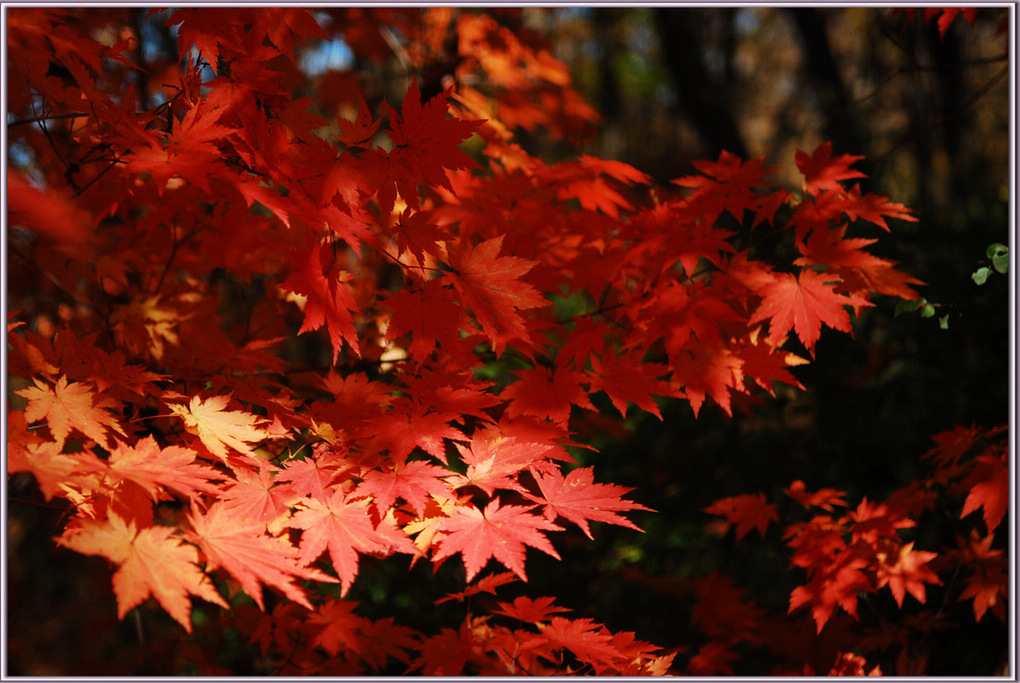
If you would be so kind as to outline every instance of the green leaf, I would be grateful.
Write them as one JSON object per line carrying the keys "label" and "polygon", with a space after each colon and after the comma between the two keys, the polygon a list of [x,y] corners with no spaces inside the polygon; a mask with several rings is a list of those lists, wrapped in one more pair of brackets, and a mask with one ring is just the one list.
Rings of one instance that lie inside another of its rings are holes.
{"label": "green leaf", "polygon": [[1008,248],[1003,247],[1002,250],[991,257],[993,265],[996,271],[1002,274],[1007,273],[1009,261]]}
{"label": "green leaf", "polygon": [[981,267],[971,275],[974,282],[978,285],[983,285],[986,281],[988,277],[992,272],[990,268],[986,267]]}
{"label": "green leaf", "polygon": [[921,311],[921,317],[928,318],[932,318],[935,314],[935,307],[931,304],[925,303]]}
{"label": "green leaf", "polygon": [[993,243],[987,248],[986,253],[987,258],[993,258],[998,255],[1008,254],[1008,247],[1000,243]]}
{"label": "green leaf", "polygon": [[925,303],[926,303],[924,299],[918,299],[914,300],[905,300],[898,303],[893,314],[896,316],[906,313],[911,313],[918,310]]}
{"label": "green leaf", "polygon": [[949,315],[945,315],[939,318],[939,322],[940,328],[945,330],[949,328]]}

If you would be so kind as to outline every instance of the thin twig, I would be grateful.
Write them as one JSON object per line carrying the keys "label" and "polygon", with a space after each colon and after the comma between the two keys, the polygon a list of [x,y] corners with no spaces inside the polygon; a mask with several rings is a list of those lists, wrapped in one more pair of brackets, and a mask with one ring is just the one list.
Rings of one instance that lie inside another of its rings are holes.
{"label": "thin twig", "polygon": [[35,123],[41,125],[44,120],[55,120],[79,118],[90,116],[86,113],[69,113],[65,114],[51,115],[40,117],[21,119],[10,122],[7,124],[8,128],[12,128]]}

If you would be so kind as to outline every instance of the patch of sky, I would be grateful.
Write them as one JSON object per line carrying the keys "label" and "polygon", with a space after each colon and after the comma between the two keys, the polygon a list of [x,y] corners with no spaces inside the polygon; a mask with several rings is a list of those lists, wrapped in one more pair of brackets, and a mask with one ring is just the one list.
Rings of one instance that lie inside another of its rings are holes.
{"label": "patch of sky", "polygon": [[[141,56],[144,64],[150,64],[157,61],[163,57],[158,26],[164,21],[162,15],[148,15],[140,22],[140,36]],[[174,25],[170,27],[172,35],[176,37],[178,26]]]}
{"label": "patch of sky", "polygon": [[564,7],[559,9],[559,12],[564,19],[580,19],[585,20],[590,19],[596,9],[592,7]]}
{"label": "patch of sky", "polygon": [[299,65],[302,70],[310,76],[315,77],[327,72],[345,70],[351,68],[354,62],[354,53],[346,42],[337,35],[332,41],[323,41],[314,47],[306,51],[301,55]]}
{"label": "patch of sky", "polygon": [[735,15],[733,21],[734,28],[737,34],[741,36],[747,36],[757,31],[760,26],[760,13],[757,8],[751,7],[746,7],[738,10]]}
{"label": "patch of sky", "polygon": [[[8,154],[9,158],[13,164],[18,167],[28,167],[34,160],[34,155],[30,147],[22,140],[16,140],[8,147]],[[10,114],[8,116],[8,124],[11,120]]]}

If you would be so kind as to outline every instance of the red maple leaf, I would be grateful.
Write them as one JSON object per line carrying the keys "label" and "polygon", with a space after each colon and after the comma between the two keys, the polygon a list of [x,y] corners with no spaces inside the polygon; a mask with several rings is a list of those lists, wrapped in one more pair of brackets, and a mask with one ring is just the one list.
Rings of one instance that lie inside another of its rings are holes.
{"label": "red maple leaf", "polygon": [[302,508],[287,522],[290,527],[304,530],[300,546],[300,560],[303,565],[312,562],[327,548],[332,562],[341,582],[341,596],[345,595],[355,579],[358,569],[358,553],[386,552],[390,544],[377,534],[367,509],[370,503],[368,498],[350,500],[338,485],[328,499],[306,499],[301,502]]}
{"label": "red maple leaf", "polygon": [[524,488],[517,482],[516,475],[526,469],[536,466],[555,452],[555,446],[537,441],[526,441],[519,439],[482,433],[473,438],[469,447],[459,443],[455,444],[463,462],[468,466],[465,474],[454,474],[447,477],[450,487],[454,489],[469,485],[477,486],[491,496],[496,489],[502,489],[523,492]]}
{"label": "red maple leaf", "polygon": [[866,672],[867,661],[864,657],[847,652],[849,653],[838,653],[836,660],[832,668],[827,675],[830,676],[880,676],[882,675],[880,666],[876,665],[870,672]]}
{"label": "red maple leaf", "polygon": [[685,394],[696,417],[708,395],[728,414],[731,414],[730,389],[743,392],[743,360],[728,348],[692,339],[683,348],[670,356],[670,365],[673,371],[673,381],[684,388],[684,394],[676,393],[678,397]]}
{"label": "red maple leaf", "polygon": [[462,241],[449,253],[449,262],[452,272],[446,274],[452,281],[463,301],[471,309],[483,331],[489,338],[497,355],[501,355],[506,343],[515,338],[530,341],[524,320],[517,311],[545,306],[549,303],[542,294],[531,285],[519,279],[537,264],[514,256],[499,256],[504,236],[500,235],[472,247],[467,241]]}
{"label": "red maple leaf", "polygon": [[366,472],[356,490],[358,494],[370,494],[377,509],[381,513],[390,508],[398,496],[407,502],[415,511],[418,516],[422,516],[430,495],[442,498],[450,497],[449,486],[440,477],[450,474],[448,470],[423,461],[411,461],[404,463],[397,463],[391,468],[385,468],[381,471],[373,469]]}
{"label": "red maple leaf", "polygon": [[831,268],[846,266],[869,267],[890,263],[863,251],[863,247],[875,243],[877,239],[853,239],[845,238],[847,226],[829,229],[819,228],[812,231],[811,235],[802,243],[797,245],[803,256],[793,261],[794,265],[804,265],[823,264]]}
{"label": "red maple leaf", "polygon": [[385,179],[379,191],[379,202],[384,214],[388,214],[394,205],[395,189],[411,209],[417,210],[420,205],[417,187],[420,182],[454,192],[447,175],[447,170],[479,168],[477,163],[457,147],[481,125],[481,121],[448,118],[448,91],[435,96],[423,106],[417,80],[413,80],[406,94],[399,113],[387,103],[385,107],[389,114],[389,136],[396,147],[388,153],[379,154],[380,149],[365,157],[385,166]]}
{"label": "red maple leaf", "polygon": [[875,292],[885,295],[898,297],[905,300],[915,300],[921,297],[910,285],[924,285],[925,283],[894,268],[894,263],[890,261],[884,261],[873,266],[853,267],[841,267],[836,270],[836,274],[842,281],[837,289],[842,292],[863,294],[869,292]]}
{"label": "red maple leaf", "polygon": [[421,668],[424,676],[457,676],[461,674],[465,665],[472,654],[472,639],[469,620],[465,619],[458,630],[443,627],[438,634],[425,638],[417,649],[421,654],[412,664],[412,669]]}
{"label": "red maple leaf", "polygon": [[468,586],[465,590],[449,594],[445,597],[435,601],[436,605],[453,600],[462,601],[471,596],[484,592],[495,595],[497,587],[519,580],[512,572],[496,572],[480,579],[473,584]]}
{"label": "red maple leaf", "polygon": [[733,676],[733,671],[729,663],[738,658],[737,653],[733,651],[733,644],[727,641],[712,640],[701,647],[696,655],[690,658],[686,674],[693,676]]}
{"label": "red maple leaf", "polygon": [[320,242],[307,249],[291,253],[290,257],[295,269],[280,286],[284,289],[306,297],[304,304],[304,321],[298,334],[315,330],[326,324],[333,349],[333,360],[334,364],[345,341],[356,356],[360,355],[359,342],[352,315],[358,312],[358,307],[351,292],[344,283],[354,278],[346,271],[328,272],[333,257],[331,247]]}
{"label": "red maple leaf", "polygon": [[217,124],[218,120],[223,116],[224,110],[213,105],[211,99],[202,99],[198,104],[187,111],[184,118],[167,137],[166,147],[153,140],[147,147],[139,146],[127,156],[127,170],[136,173],[150,173],[156,182],[157,190],[162,194],[171,178],[178,177],[191,182],[206,192],[211,192],[210,181],[218,176],[215,163],[222,158],[222,153],[215,143],[232,133],[233,129]]}
{"label": "red maple leaf", "polygon": [[284,481],[290,482],[291,486],[278,493],[291,492],[300,497],[308,496],[314,498],[325,498],[332,489],[332,485],[340,474],[351,466],[347,463],[338,460],[328,461],[326,457],[321,457],[321,451],[302,460],[294,460],[287,462],[285,467],[275,476],[273,484]]}
{"label": "red maple leaf", "polygon": [[157,599],[164,609],[190,633],[192,630],[188,595],[194,595],[225,608],[230,607],[217,592],[208,576],[198,567],[198,551],[174,535],[175,529],[161,526],[138,528],[133,520],[126,521],[111,511],[106,521],[82,519],[72,533],[67,533],[58,540],[60,544],[80,553],[105,556],[119,566],[113,577],[113,588],[117,598],[119,618],[123,619],[127,612],[151,595]]}
{"label": "red maple leaf", "polygon": [[593,538],[587,520],[602,522],[622,526],[640,531],[641,529],[629,520],[616,513],[621,511],[638,510],[652,511],[651,509],[635,502],[624,500],[620,497],[633,489],[612,484],[594,484],[592,467],[574,469],[565,478],[558,470],[546,475],[536,472],[535,477],[542,495],[540,497],[525,493],[525,498],[545,505],[544,515],[550,522],[561,516],[578,525],[589,538]]}
{"label": "red maple leaf", "polygon": [[386,230],[397,238],[398,256],[409,251],[415,258],[418,264],[424,264],[426,254],[441,259],[444,255],[440,245],[451,237],[449,230],[437,224],[432,211],[420,211],[412,212],[405,210],[392,226]]}
{"label": "red maple leaf", "polygon": [[867,177],[863,173],[849,168],[851,164],[864,158],[863,156],[842,155],[832,158],[832,142],[826,142],[821,145],[809,156],[804,152],[798,149],[795,155],[796,164],[804,176],[803,191],[816,196],[821,192],[827,190],[841,192],[845,190],[840,182],[848,179]]}
{"label": "red maple leaf", "polygon": [[743,219],[743,213],[748,210],[755,211],[764,217],[774,212],[774,208],[766,208],[763,212],[759,199],[754,191],[755,187],[770,184],[763,177],[779,169],[763,166],[766,157],[745,161],[733,154],[724,150],[716,161],[700,160],[692,163],[704,175],[684,177],[671,181],[679,186],[695,188],[694,193],[685,201],[690,208],[703,213],[706,224],[712,225],[723,211],[728,212],[739,220]]}
{"label": "red maple leaf", "polygon": [[613,404],[625,418],[629,402],[662,419],[658,406],[651,395],[670,396],[675,394],[667,382],[654,378],[669,373],[669,367],[663,364],[642,362],[642,352],[635,350],[618,356],[613,352],[607,352],[601,360],[596,356],[591,356],[590,389],[592,393],[603,389]]}
{"label": "red maple leaf", "polygon": [[613,664],[615,659],[623,657],[622,653],[611,644],[612,634],[603,626],[587,618],[571,620],[566,618],[553,616],[548,623],[537,624],[539,629],[546,640],[556,648],[566,648],[581,660],[594,664]]}
{"label": "red maple leaf", "polygon": [[862,570],[868,566],[868,561],[861,557],[855,557],[848,551],[837,561],[816,573],[807,585],[799,586],[792,591],[789,606],[790,613],[807,603],[811,604],[812,615],[819,633],[830,618],[836,606],[841,606],[850,616],[857,616],[858,591],[872,591],[872,585]]}
{"label": "red maple leaf", "polygon": [[976,458],[974,470],[964,483],[969,486],[969,492],[965,501],[960,517],[965,517],[981,507],[987,531],[991,534],[996,529],[1003,519],[1009,503],[1009,474],[1006,453],[996,455],[981,455]]}
{"label": "red maple leaf", "polygon": [[824,488],[812,493],[807,492],[804,481],[796,480],[783,492],[801,504],[804,508],[817,507],[827,511],[832,511],[833,506],[846,506],[847,504],[844,499],[845,492],[830,488]]}
{"label": "red maple leaf", "polygon": [[[940,8],[936,7],[928,7],[923,10],[923,20],[930,23],[933,18],[938,17],[937,24],[941,39],[958,16],[962,16],[973,26],[977,12],[977,7],[962,8],[958,7],[953,8],[949,7]],[[913,8],[896,8],[890,10],[890,15],[900,14],[903,16],[901,29],[905,32],[915,15],[917,10]]]}
{"label": "red maple leaf", "polygon": [[1009,575],[1005,569],[1000,567],[991,567],[981,569],[966,579],[966,587],[959,597],[960,602],[972,597],[975,621],[980,621],[988,610],[992,609],[993,613],[998,615],[1000,619],[1004,619],[1004,600],[1009,596]]}
{"label": "red maple leaf", "polygon": [[521,380],[512,384],[502,392],[501,397],[511,399],[507,409],[507,415],[513,417],[524,414],[548,418],[557,423],[566,423],[570,416],[571,404],[594,411],[596,410],[581,383],[587,383],[588,378],[584,373],[560,366],[553,369],[538,365],[536,368],[513,371]]}
{"label": "red maple leaf", "polygon": [[359,656],[372,671],[381,671],[389,658],[396,659],[406,665],[410,664],[409,652],[417,650],[422,637],[411,628],[395,624],[393,617],[385,617],[374,621],[364,620],[360,626]]}
{"label": "red maple leaf", "polygon": [[763,538],[770,522],[778,522],[778,507],[774,504],[768,503],[764,495],[760,493],[755,495],[747,494],[722,499],[705,508],[705,512],[725,516],[727,525],[736,525],[736,537],[738,541],[753,528],[757,529]]}
{"label": "red maple leaf", "polygon": [[391,309],[392,315],[386,334],[388,339],[395,340],[405,334],[411,334],[410,353],[417,357],[426,357],[434,350],[437,343],[452,347],[458,340],[457,331],[461,326],[461,318],[464,312],[457,303],[455,291],[444,284],[444,279],[425,280],[421,285],[403,289],[385,300],[383,304]]}
{"label": "red maple leaf", "polygon": [[740,359],[740,370],[771,395],[775,396],[773,383],[777,381],[799,389],[805,389],[789,370],[790,367],[807,363],[808,361],[792,353],[786,353],[771,347],[765,339],[758,337],[757,330],[754,330],[747,341],[734,343],[733,353]]}
{"label": "red maple leaf", "polygon": [[764,299],[748,321],[751,325],[770,318],[769,339],[774,346],[778,346],[789,331],[794,328],[798,337],[813,357],[815,344],[820,337],[823,324],[840,331],[852,332],[850,318],[844,306],[872,306],[870,302],[858,296],[846,296],[838,294],[833,287],[833,275],[805,270],[798,276],[784,273],[775,274],[772,281],[759,289]]}
{"label": "red maple leaf", "polygon": [[401,462],[417,447],[442,460],[445,460],[445,440],[467,440],[461,430],[449,424],[450,416],[432,412],[426,412],[427,408],[419,405],[410,405],[406,399],[393,399],[393,409],[384,415],[368,420],[365,426],[371,440],[376,447],[387,450],[394,462]]}
{"label": "red maple leaf", "polygon": [[697,601],[691,611],[691,620],[707,635],[714,638],[727,637],[735,637],[756,644],[762,641],[761,629],[765,612],[751,601],[743,600],[742,591],[730,577],[714,571],[707,575],[692,580],[692,585]]}
{"label": "red maple leaf", "polygon": [[358,631],[368,623],[367,619],[354,614],[358,602],[339,600],[332,598],[318,607],[308,618],[308,622],[315,630],[314,643],[332,656],[337,656],[341,650],[348,649],[356,652],[360,649],[359,644],[360,639]]}
{"label": "red maple leaf", "polygon": [[492,613],[504,615],[522,622],[536,624],[547,621],[549,616],[555,613],[572,611],[566,608],[558,607],[553,604],[555,598],[549,597],[540,597],[535,599],[525,596],[517,596],[512,603],[498,602],[499,608]]}
{"label": "red maple leaf", "polygon": [[183,60],[194,45],[210,65],[217,65],[220,52],[220,44],[233,49],[240,49],[239,39],[236,34],[240,27],[230,30],[223,30],[227,27],[232,27],[237,17],[230,14],[228,9],[186,8],[175,11],[164,25],[169,26],[178,25],[178,44],[179,58]]}
{"label": "red maple leaf", "polygon": [[911,222],[918,221],[909,208],[901,204],[889,201],[888,197],[872,193],[861,194],[859,184],[856,184],[846,192],[847,199],[846,204],[842,206],[843,210],[851,220],[864,219],[880,227],[888,232],[889,227],[885,220],[885,216]]}
{"label": "red maple leaf", "polygon": [[851,521],[851,544],[861,540],[876,547],[881,539],[898,539],[898,529],[911,528],[917,526],[915,521],[907,517],[899,510],[893,508],[888,502],[872,503],[865,497],[854,511],[850,512],[841,522]]}
{"label": "red maple leaf", "polygon": [[374,119],[370,112],[362,94],[358,93],[358,114],[354,121],[349,121],[338,115],[337,122],[341,134],[332,136],[340,140],[346,147],[359,147],[368,148],[376,131],[381,123],[381,119]]}
{"label": "red maple leaf", "polygon": [[438,522],[436,528],[442,535],[432,559],[437,563],[456,553],[462,554],[468,581],[472,580],[491,558],[500,562],[523,580],[527,581],[524,563],[526,546],[534,547],[560,560],[560,557],[542,531],[562,531],[562,528],[530,512],[535,506],[521,506],[511,505],[500,507],[498,500],[491,500],[483,511],[471,506],[459,506],[453,515]]}

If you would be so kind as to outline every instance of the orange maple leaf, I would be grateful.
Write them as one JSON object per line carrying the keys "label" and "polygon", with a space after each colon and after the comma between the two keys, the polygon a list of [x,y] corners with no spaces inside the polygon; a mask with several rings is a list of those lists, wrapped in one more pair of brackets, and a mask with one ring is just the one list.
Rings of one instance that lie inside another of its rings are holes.
{"label": "orange maple leaf", "polygon": [[270,534],[279,534],[290,514],[290,508],[300,496],[285,475],[287,470],[280,471],[258,459],[261,465],[255,470],[239,467],[234,469],[235,481],[223,488],[218,501],[223,513],[253,521],[263,522]]}
{"label": "orange maple leaf", "polygon": [[925,582],[942,586],[942,582],[932,570],[925,565],[937,556],[935,552],[914,551],[912,542],[899,547],[893,563],[886,559],[878,565],[876,576],[876,589],[888,585],[898,605],[902,607],[903,600],[906,592],[910,592],[919,602],[924,603],[926,599]]}
{"label": "orange maple leaf", "polygon": [[190,618],[190,606],[187,596],[191,594],[225,608],[230,607],[216,591],[210,579],[198,566],[198,551],[174,535],[174,528],[155,526],[137,529],[134,520],[126,521],[111,511],[107,520],[101,521],[82,519],[75,531],[58,539],[59,543],[79,553],[105,556],[119,566],[113,577],[113,588],[117,598],[119,618],[123,619],[127,612],[151,595],[190,633],[192,629]]}
{"label": "orange maple leaf", "polygon": [[264,610],[264,604],[261,583],[277,588],[291,600],[311,609],[311,605],[302,589],[293,581],[306,579],[324,582],[336,583],[336,579],[315,569],[304,567],[297,549],[286,538],[266,535],[263,521],[232,514],[221,505],[214,503],[204,515],[194,506],[188,516],[194,530],[186,532],[187,538],[201,548],[207,559],[207,571],[222,567],[238,580],[243,590]]}
{"label": "orange maple leaf", "polygon": [[125,437],[125,433],[113,415],[102,408],[117,408],[118,402],[107,397],[97,400],[98,396],[89,384],[81,382],[69,384],[66,376],[62,376],[52,389],[39,379],[34,379],[35,385],[15,392],[29,400],[25,412],[25,419],[30,423],[45,418],[58,445],[62,449],[68,435],[75,429],[105,447],[108,443],[107,428]]}
{"label": "orange maple leaf", "polygon": [[206,465],[196,462],[196,454],[193,450],[177,446],[171,446],[161,449],[151,435],[131,445],[119,444],[110,452],[108,461],[109,473],[115,483],[127,480],[140,486],[156,501],[164,487],[193,499],[201,493],[219,494],[220,488],[209,481],[224,478],[218,471]]}

